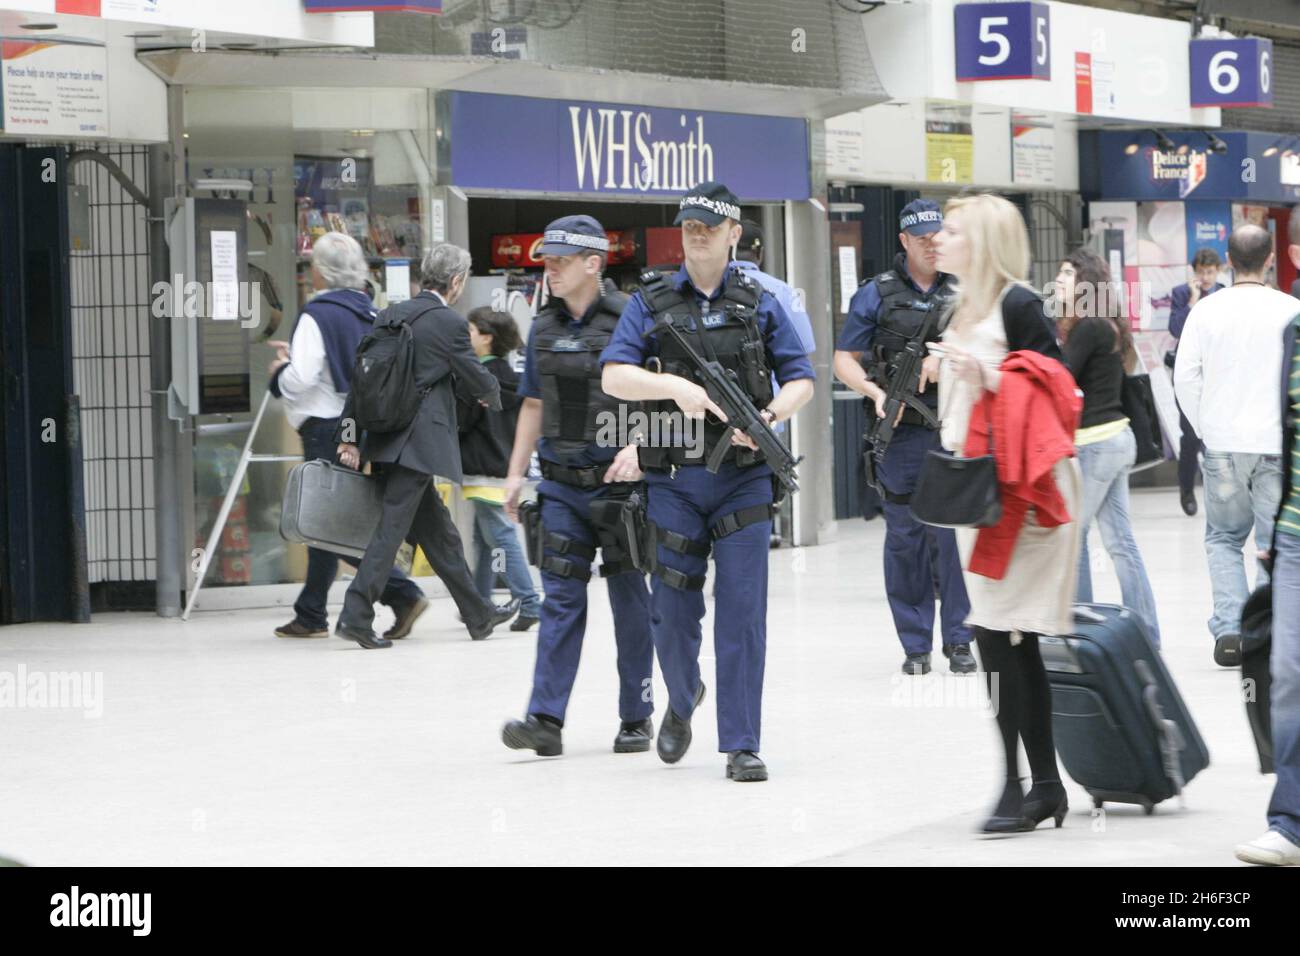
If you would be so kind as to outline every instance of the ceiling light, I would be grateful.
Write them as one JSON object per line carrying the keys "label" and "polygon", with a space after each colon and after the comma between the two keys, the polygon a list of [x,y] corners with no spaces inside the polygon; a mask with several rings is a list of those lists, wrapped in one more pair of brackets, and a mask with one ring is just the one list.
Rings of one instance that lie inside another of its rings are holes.
{"label": "ceiling light", "polygon": [[1125,154],[1131,156],[1137,153],[1139,149],[1139,143],[1136,140],[1125,147]]}

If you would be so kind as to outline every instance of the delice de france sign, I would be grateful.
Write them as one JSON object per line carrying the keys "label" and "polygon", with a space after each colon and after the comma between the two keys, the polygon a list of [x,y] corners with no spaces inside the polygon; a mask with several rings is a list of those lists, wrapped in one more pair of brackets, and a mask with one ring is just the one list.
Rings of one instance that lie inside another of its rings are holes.
{"label": "delice de france sign", "polygon": [[452,182],[461,188],[632,196],[678,196],[702,181],[721,180],[744,200],[800,200],[810,195],[807,129],[802,119],[459,92],[450,94]]}

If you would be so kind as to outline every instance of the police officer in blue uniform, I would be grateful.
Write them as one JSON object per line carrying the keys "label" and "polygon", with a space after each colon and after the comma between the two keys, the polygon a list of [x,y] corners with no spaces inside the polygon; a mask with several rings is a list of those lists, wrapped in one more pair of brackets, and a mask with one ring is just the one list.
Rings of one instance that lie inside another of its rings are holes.
{"label": "police officer in blue uniform", "polygon": [[[944,652],[953,673],[973,673],[976,668],[965,619],[970,610],[953,530],[924,525],[913,518],[907,505],[928,451],[939,447],[938,434],[915,409],[905,409],[879,466],[885,520],[884,573],[887,596],[898,635],[905,651],[904,674],[921,675],[929,672],[937,586]],[[951,276],[936,271],[932,237],[943,225],[938,203],[918,198],[905,206],[901,214],[899,239],[904,251],[896,256],[892,268],[863,284],[851,300],[848,318],[836,344],[833,369],[839,380],[866,397],[868,415],[883,415],[885,395],[895,374],[891,364],[912,338],[924,335],[924,341],[938,341],[955,293]],[[937,418],[937,386],[922,373],[917,385],[922,400]]]}
{"label": "police officer in blue uniform", "polygon": [[643,573],[636,569],[618,537],[620,505],[632,491],[643,490],[636,446],[618,442],[619,403],[602,391],[599,358],[610,339],[628,297],[601,278],[609,247],[604,227],[589,215],[558,218],[547,227],[539,250],[551,296],[531,325],[519,394],[523,397],[506,484],[506,509],[513,518],[520,518],[519,496],[533,450],[537,447],[543,479],[538,488],[540,522],[525,521],[533,530],[545,594],[541,610],[533,688],[526,718],[506,723],[501,734],[506,746],[552,757],[562,753],[561,732],[586,630],[588,582],[597,548],[601,550],[600,576],[605,578],[614,621],[620,686],[619,705],[620,726],[613,745],[616,753],[648,751],[653,733],[652,711],[653,645],[650,630],[649,594]]}
{"label": "police officer in blue uniform", "polygon": [[[684,331],[699,352],[730,370],[769,423],[786,419],[813,396],[814,371],[792,322],[777,300],[731,263],[741,233],[739,200],[721,183],[706,181],[682,198],[674,224],[681,224],[685,264],[673,275],[645,274],[641,290],[633,294],[602,357],[605,391],[628,401],[646,401],[671,427],[668,435],[651,433],[640,449],[648,496],[649,553],[653,555],[651,606],[654,642],[670,697],[657,742],[659,757],[670,764],[682,759],[691,741],[691,717],[706,693],[698,665],[708,554],[715,558],[715,644],[719,751],[727,753],[727,777],[740,781],[766,780],[768,771],[760,756],[761,698],[765,664],[768,555],[774,476],[748,436],[725,429],[722,412],[709,398],[695,367],[671,335],[652,332],[657,322],[668,319]],[[732,445],[715,475],[706,469],[707,458],[720,440]],[[781,388],[773,396],[771,372]]]}

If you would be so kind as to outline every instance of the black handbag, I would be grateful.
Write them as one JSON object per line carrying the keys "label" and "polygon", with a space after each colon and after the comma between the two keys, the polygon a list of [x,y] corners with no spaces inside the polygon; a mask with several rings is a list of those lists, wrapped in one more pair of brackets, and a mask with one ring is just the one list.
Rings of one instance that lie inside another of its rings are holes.
{"label": "black handbag", "polygon": [[989,453],[978,457],[966,458],[941,450],[930,450],[923,462],[916,487],[911,496],[909,507],[914,518],[924,524],[948,528],[993,526],[1001,520],[1002,510],[994,450],[991,413],[986,404],[985,410],[989,425]]}
{"label": "black handbag", "polygon": [[1129,420],[1136,442],[1135,471],[1157,464],[1164,460],[1164,444],[1149,375],[1145,373],[1124,376],[1121,389],[1121,407],[1124,414]]}

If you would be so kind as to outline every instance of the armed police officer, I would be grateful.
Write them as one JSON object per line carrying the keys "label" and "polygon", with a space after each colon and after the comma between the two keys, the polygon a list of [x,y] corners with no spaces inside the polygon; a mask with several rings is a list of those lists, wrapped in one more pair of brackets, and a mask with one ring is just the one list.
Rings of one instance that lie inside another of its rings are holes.
{"label": "armed police officer", "polygon": [[921,675],[929,672],[937,588],[940,608],[943,650],[953,673],[973,673],[977,666],[970,650],[970,634],[964,622],[970,610],[953,530],[924,525],[913,518],[907,505],[928,450],[939,448],[937,391],[915,360],[926,343],[938,341],[955,293],[951,276],[936,271],[932,236],[943,227],[939,205],[920,198],[906,205],[901,213],[899,240],[904,250],[895,257],[893,268],[863,284],[851,301],[849,315],[835,347],[833,366],[836,377],[865,397],[870,424],[864,460],[870,479],[882,497],[885,520],[884,573],[886,591],[897,633],[905,651],[904,674]]}
{"label": "armed police officer", "polygon": [[[642,487],[636,447],[606,439],[617,434],[618,402],[602,391],[599,357],[609,341],[628,298],[601,278],[609,246],[604,228],[591,216],[561,217],[547,226],[539,252],[552,298],[534,319],[526,349],[526,365],[519,392],[523,396],[507,478],[506,508],[513,518],[523,517],[530,554],[538,556],[545,596],[541,609],[533,689],[525,719],[508,722],[501,733],[506,746],[552,756],[562,753],[561,730],[578,666],[587,620],[587,588],[597,547],[601,552],[600,574],[605,580],[613,615],[620,687],[619,706],[620,726],[614,742],[614,752],[648,752],[653,733],[652,710],[653,645],[650,630],[649,594],[643,573],[634,566],[620,537],[620,512],[627,496]],[[519,495],[534,447],[538,450],[543,479],[538,490],[540,509],[519,505]]]}
{"label": "armed police officer", "polygon": [[[719,751],[727,753],[727,777],[740,781],[767,780],[767,768],[759,756],[762,689],[765,663],[768,554],[775,476],[751,436],[790,416],[813,396],[814,371],[794,326],[777,300],[730,263],[741,234],[739,200],[721,183],[706,181],[682,198],[674,224],[681,224],[685,264],[673,275],[644,274],[642,288],[632,296],[602,357],[604,390],[621,399],[654,403],[657,422],[669,421],[668,435],[652,433],[640,449],[647,485],[647,536],[642,558],[652,571],[651,627],[670,702],[656,742],[659,755],[667,764],[681,760],[691,741],[691,717],[706,693],[698,665],[708,554],[715,561],[715,643]],[[741,401],[761,414],[748,433],[727,427],[724,410],[709,396],[720,384],[705,374],[697,357],[716,363],[743,392]],[[766,445],[774,454],[784,450],[779,442]],[[772,371],[780,388],[773,396]]]}

